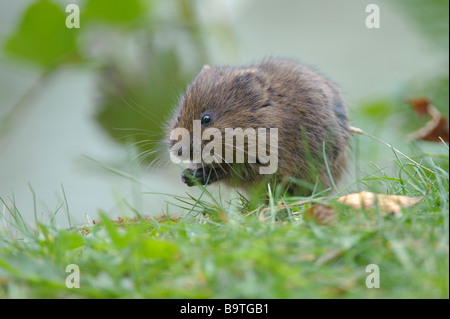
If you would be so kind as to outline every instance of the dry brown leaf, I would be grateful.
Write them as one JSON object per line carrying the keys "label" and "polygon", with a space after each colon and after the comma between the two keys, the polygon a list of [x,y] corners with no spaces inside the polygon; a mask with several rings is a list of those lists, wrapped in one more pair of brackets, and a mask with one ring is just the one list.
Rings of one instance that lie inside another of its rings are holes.
{"label": "dry brown leaf", "polygon": [[441,142],[440,138],[442,138],[445,142],[449,143],[449,125],[447,120],[443,117],[439,111],[435,106],[431,104],[429,100],[425,98],[418,98],[416,99],[409,99],[408,102],[416,111],[420,116],[427,114],[431,116],[431,120],[426,123],[423,127],[410,134],[409,134],[408,138],[412,140],[423,140],[433,142]]}
{"label": "dry brown leaf", "polygon": [[441,142],[440,137],[446,142],[449,143],[449,127],[448,123],[446,119],[440,116],[433,118],[429,121],[421,128],[413,133],[409,134],[408,138],[412,140],[423,140],[433,142]]}
{"label": "dry brown leaf", "polygon": [[307,216],[319,224],[324,225],[328,225],[333,223],[337,219],[337,215],[333,208],[329,206],[320,204],[313,204],[312,206],[308,208],[305,212],[306,216]]}
{"label": "dry brown leaf", "polygon": [[364,209],[370,209],[375,207],[379,207],[381,213],[384,214],[392,213],[395,215],[399,214],[402,208],[410,207],[418,202],[426,196],[412,197],[400,195],[394,195],[378,194],[365,191],[361,191],[363,192],[350,194],[338,198],[338,201],[344,204],[355,208]]}
{"label": "dry brown leaf", "polygon": [[299,256],[299,259],[305,261],[314,261],[316,258],[317,257],[313,254],[303,254]]}
{"label": "dry brown leaf", "polygon": [[218,217],[220,218],[222,222],[226,222],[225,223],[229,221],[228,215],[224,212],[220,210],[218,213]]}
{"label": "dry brown leaf", "polygon": [[426,98],[421,98],[423,97],[419,98],[409,99],[407,101],[415,110],[419,115],[423,116],[427,114],[428,114],[428,106],[430,105],[430,101]]}
{"label": "dry brown leaf", "polygon": [[321,265],[330,261],[338,257],[342,254],[343,251],[340,249],[334,249],[323,255],[318,258],[315,263],[317,265]]}
{"label": "dry brown leaf", "polygon": [[264,222],[266,219],[264,215],[264,212],[260,212],[259,216],[258,214],[258,219],[260,222]]}

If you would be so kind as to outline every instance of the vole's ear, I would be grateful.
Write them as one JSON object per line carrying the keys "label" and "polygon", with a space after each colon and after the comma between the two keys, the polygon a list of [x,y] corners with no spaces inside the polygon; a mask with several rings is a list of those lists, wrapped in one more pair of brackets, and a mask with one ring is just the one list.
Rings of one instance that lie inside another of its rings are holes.
{"label": "vole's ear", "polygon": [[242,69],[237,71],[237,75],[240,76],[242,76],[250,78],[252,76],[257,74],[258,70],[255,68],[248,68],[246,69]]}
{"label": "vole's ear", "polygon": [[208,70],[212,68],[210,66],[205,64],[202,68],[201,72],[207,71]]}
{"label": "vole's ear", "polygon": [[261,88],[265,88],[266,84],[264,80],[260,75],[260,73],[258,69],[254,68],[249,68],[247,69],[239,70],[237,75],[236,80],[239,83],[245,83],[249,84],[252,83],[261,87]]}

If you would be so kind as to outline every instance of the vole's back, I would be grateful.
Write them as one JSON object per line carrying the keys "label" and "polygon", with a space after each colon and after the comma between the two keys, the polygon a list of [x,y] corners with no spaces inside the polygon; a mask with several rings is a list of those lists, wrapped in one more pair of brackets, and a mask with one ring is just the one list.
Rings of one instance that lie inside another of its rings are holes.
{"label": "vole's back", "polygon": [[[278,127],[279,176],[297,177],[310,184],[315,184],[318,180],[324,187],[330,187],[331,183],[329,175],[326,169],[324,153],[335,183],[340,179],[345,168],[349,138],[349,123],[345,106],[338,88],[328,79],[311,68],[289,60],[267,60],[249,67],[259,70],[258,74],[261,80],[266,86],[270,96],[270,106],[265,109],[270,112],[266,118],[266,127]],[[294,193],[310,193],[306,190],[298,190]]]}

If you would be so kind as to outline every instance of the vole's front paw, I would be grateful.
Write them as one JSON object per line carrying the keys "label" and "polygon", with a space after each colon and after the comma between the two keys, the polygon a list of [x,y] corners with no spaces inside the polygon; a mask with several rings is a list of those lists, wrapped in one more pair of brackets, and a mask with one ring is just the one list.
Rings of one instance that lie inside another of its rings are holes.
{"label": "vole's front paw", "polygon": [[207,166],[203,166],[205,167],[195,168],[196,169],[189,168],[185,170],[181,173],[181,178],[182,182],[189,186],[193,186],[199,184],[204,185],[213,183],[226,177],[227,173],[224,169],[220,170]]}
{"label": "vole's front paw", "polygon": [[181,174],[181,178],[182,182],[189,186],[193,186],[199,183],[202,185],[205,185],[207,177],[206,175],[205,177],[204,170],[202,169],[189,169],[191,168],[184,170]]}

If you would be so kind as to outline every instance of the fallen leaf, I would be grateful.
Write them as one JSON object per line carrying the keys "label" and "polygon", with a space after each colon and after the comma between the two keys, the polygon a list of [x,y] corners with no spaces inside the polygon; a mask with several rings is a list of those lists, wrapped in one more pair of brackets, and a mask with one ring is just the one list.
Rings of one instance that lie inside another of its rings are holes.
{"label": "fallen leaf", "polygon": [[441,142],[441,138],[448,143],[449,141],[449,126],[448,121],[444,118],[436,107],[430,103],[428,99],[424,98],[419,98],[415,99],[409,99],[408,102],[416,111],[421,116],[427,114],[431,116],[431,120],[426,123],[423,127],[408,135],[408,139],[413,140],[421,140],[433,142]]}
{"label": "fallen leaf", "polygon": [[303,254],[299,256],[300,260],[307,261],[312,261],[316,259],[316,256],[313,254]]}
{"label": "fallen leaf", "polygon": [[362,209],[370,209],[375,207],[379,207],[381,213],[386,214],[391,213],[395,215],[399,214],[402,208],[409,207],[417,203],[422,200],[425,196],[416,197],[412,197],[401,195],[393,195],[379,194],[363,191],[359,193],[355,193],[343,196],[338,199],[338,201],[344,204],[355,208]]}
{"label": "fallen leaf", "polygon": [[222,222],[228,222],[229,220],[228,215],[224,212],[221,210],[218,213],[218,217],[220,218]]}
{"label": "fallen leaf", "polygon": [[306,216],[307,216],[319,224],[324,225],[328,225],[333,223],[337,219],[337,215],[333,208],[329,206],[321,204],[313,204],[312,206],[308,208],[305,212]]}
{"label": "fallen leaf", "polygon": [[442,117],[436,117],[431,120],[425,124],[425,126],[418,130],[408,135],[409,140],[421,140],[433,142],[441,142],[440,137],[446,142],[449,143],[449,127],[448,123],[446,119]]}
{"label": "fallen leaf", "polygon": [[261,212],[260,213],[258,217],[258,219],[260,222],[264,222],[266,219],[266,218],[263,211]]}
{"label": "fallen leaf", "polygon": [[332,260],[340,256],[343,252],[341,249],[334,249],[325,254],[321,256],[316,260],[315,264],[319,266]]}
{"label": "fallen leaf", "polygon": [[426,98],[415,98],[413,99],[408,99],[407,102],[415,109],[418,114],[422,116],[428,114],[428,106],[430,105],[430,101]]}

